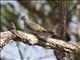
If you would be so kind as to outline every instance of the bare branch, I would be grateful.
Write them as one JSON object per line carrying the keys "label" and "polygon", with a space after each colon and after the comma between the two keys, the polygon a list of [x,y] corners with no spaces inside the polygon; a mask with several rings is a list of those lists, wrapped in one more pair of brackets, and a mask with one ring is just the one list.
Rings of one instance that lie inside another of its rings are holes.
{"label": "bare branch", "polygon": [[10,31],[5,31],[7,32],[0,32],[0,47],[1,47],[5,46],[8,42],[9,44],[9,41],[12,39],[13,35]]}
{"label": "bare branch", "polygon": [[[62,48],[67,52],[74,52],[72,51],[76,52],[80,52],[80,48],[77,46],[73,44],[68,43],[61,40],[50,38],[49,38],[44,41],[40,39],[39,39],[35,36],[31,34],[20,31],[17,30],[17,31],[16,35],[20,37],[22,42],[26,42],[24,43],[29,42],[29,44],[34,44],[39,45],[43,47],[47,48],[47,47],[55,49],[59,48],[62,49]],[[15,38],[15,34],[13,34],[9,31],[5,31],[7,32],[0,32],[1,36],[0,39],[2,43],[0,44],[1,48],[4,44],[5,46],[6,41],[7,43],[13,38]]]}

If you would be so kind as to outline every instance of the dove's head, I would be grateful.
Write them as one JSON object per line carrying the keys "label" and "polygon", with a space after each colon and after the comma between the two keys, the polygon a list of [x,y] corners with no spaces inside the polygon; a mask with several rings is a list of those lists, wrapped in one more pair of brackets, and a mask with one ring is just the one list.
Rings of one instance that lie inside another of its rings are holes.
{"label": "dove's head", "polygon": [[23,20],[24,24],[30,25],[32,22],[29,18],[29,16],[25,15],[27,16],[22,16],[21,19]]}
{"label": "dove's head", "polygon": [[29,20],[29,17],[27,16],[22,16],[21,19],[25,21],[25,20]]}

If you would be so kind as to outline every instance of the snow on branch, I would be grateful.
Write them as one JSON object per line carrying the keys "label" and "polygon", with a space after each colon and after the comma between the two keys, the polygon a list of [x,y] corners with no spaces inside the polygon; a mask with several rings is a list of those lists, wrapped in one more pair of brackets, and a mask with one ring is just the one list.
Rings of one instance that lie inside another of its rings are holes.
{"label": "snow on branch", "polygon": [[[27,43],[27,42],[32,45],[34,44],[39,45],[43,47],[48,48],[57,49],[58,48],[63,49],[67,52],[80,52],[80,48],[76,45],[72,44],[69,43],[58,39],[48,38],[44,41],[40,39],[38,39],[35,35],[24,32],[16,30],[18,32],[14,34],[10,31],[2,32],[0,32],[1,37],[0,35],[0,47],[2,47],[9,43],[9,41],[13,39],[13,41],[15,37],[16,38],[16,37],[20,38],[19,41],[21,41]],[[17,40],[18,40],[18,39],[15,39]]]}

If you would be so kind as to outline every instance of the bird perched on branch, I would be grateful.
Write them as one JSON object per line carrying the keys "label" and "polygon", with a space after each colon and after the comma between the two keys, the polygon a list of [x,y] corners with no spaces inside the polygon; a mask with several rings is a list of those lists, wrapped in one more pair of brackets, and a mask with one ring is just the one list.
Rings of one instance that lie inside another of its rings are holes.
{"label": "bird perched on branch", "polygon": [[43,32],[49,33],[48,32],[45,28],[44,28],[38,24],[31,20],[30,20],[28,16],[27,16],[20,17],[23,19],[24,23],[26,23],[28,27],[34,31]]}
{"label": "bird perched on branch", "polygon": [[[54,32],[50,31],[49,31],[40,25],[31,20],[30,19],[28,16],[23,16],[20,18],[24,21],[24,25],[28,33],[34,34],[38,36],[43,38],[46,37],[50,37],[55,36],[56,37],[58,36],[54,35]],[[27,26],[27,27],[26,28],[26,26]]]}

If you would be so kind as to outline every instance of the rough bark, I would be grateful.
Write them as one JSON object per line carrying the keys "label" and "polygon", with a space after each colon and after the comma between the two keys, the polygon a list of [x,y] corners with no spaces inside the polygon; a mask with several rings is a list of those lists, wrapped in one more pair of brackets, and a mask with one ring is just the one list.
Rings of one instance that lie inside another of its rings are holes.
{"label": "rough bark", "polygon": [[[58,49],[56,50],[61,49],[62,49],[66,52],[80,52],[80,47],[78,45],[70,43],[69,43],[61,40],[50,38],[45,39],[47,40],[39,39],[34,35],[20,31],[17,30],[17,34],[15,31],[14,34],[9,31],[4,32],[0,32],[1,36],[0,38],[1,42],[0,45],[1,47],[7,44],[4,44],[7,42],[8,44],[11,39],[15,40],[12,38],[16,38],[16,37],[20,38],[19,41],[21,41],[25,43],[29,42],[28,43],[28,44],[32,44],[33,45],[34,44],[39,45],[46,48],[48,47],[49,48]],[[15,41],[18,40],[17,38]]]}

